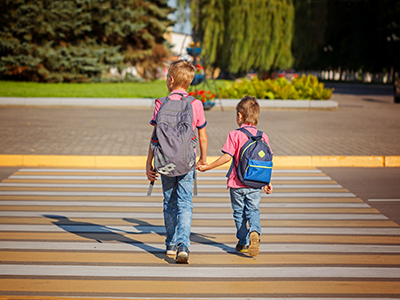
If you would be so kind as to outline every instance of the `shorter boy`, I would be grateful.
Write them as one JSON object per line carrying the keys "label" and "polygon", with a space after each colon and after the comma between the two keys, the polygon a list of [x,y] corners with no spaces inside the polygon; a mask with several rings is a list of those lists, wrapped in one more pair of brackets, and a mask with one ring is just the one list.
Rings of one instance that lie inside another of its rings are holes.
{"label": "shorter boy", "polygon": [[[192,201],[192,191],[194,178],[195,164],[188,173],[179,176],[171,177],[161,174],[162,187],[164,196],[163,207],[164,222],[166,233],[166,238],[165,242],[167,255],[176,256],[176,262],[181,263],[188,263],[193,204]],[[191,63],[183,60],[179,60],[172,63],[169,67],[166,84],[170,93],[168,97],[172,101],[184,101],[188,95],[187,90],[191,83],[194,77],[196,69]],[[206,121],[202,103],[198,100],[191,101],[193,120],[192,128],[194,132],[198,128],[198,135],[200,150],[200,158],[197,164],[206,164],[208,140],[206,130]],[[153,164],[154,155],[150,143],[146,165],[146,173],[148,180],[153,181],[157,180],[158,174],[155,170]],[[162,107],[160,100],[156,99],[154,112],[150,124],[155,126],[152,137],[158,125],[156,117]],[[195,151],[194,147],[188,151]]]}
{"label": "shorter boy", "polygon": [[[233,156],[235,165],[234,165],[231,173],[227,181],[227,185],[230,189],[231,204],[233,209],[233,215],[237,231],[238,244],[236,246],[237,252],[248,252],[250,256],[256,256],[259,252],[259,243],[261,232],[259,205],[261,198],[261,189],[250,188],[246,186],[238,179],[236,169],[238,165],[240,152],[242,147],[248,140],[248,136],[244,133],[238,130],[232,130],[229,134],[222,150],[224,154],[212,163],[208,165],[198,165],[197,169],[202,172],[218,167],[230,161]],[[255,97],[246,96],[237,104],[236,109],[237,112],[236,119],[237,124],[242,128],[246,128],[251,134],[256,135],[257,131],[256,125],[257,125],[260,112],[260,107]],[[272,193],[273,189],[271,183],[263,187],[264,191],[268,194]],[[269,140],[266,134],[263,133],[263,140],[269,145]],[[249,229],[247,229],[247,221],[249,224]]]}

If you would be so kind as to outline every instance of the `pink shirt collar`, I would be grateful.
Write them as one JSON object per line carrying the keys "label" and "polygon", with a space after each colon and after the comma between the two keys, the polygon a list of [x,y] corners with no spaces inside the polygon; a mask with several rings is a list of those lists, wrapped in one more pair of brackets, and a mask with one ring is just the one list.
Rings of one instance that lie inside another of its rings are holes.
{"label": "pink shirt collar", "polygon": [[174,90],[170,93],[172,94],[173,93],[188,94],[187,91],[183,90],[179,90],[181,89],[177,90]]}
{"label": "pink shirt collar", "polygon": [[256,127],[255,126],[251,124],[245,124],[247,123],[243,124],[242,124],[240,128],[247,127],[245,126],[249,127],[248,126],[252,127]]}

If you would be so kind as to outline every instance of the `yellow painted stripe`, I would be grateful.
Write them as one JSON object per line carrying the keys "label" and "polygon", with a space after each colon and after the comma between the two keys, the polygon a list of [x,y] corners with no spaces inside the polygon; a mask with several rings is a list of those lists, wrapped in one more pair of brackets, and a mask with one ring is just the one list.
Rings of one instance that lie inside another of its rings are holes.
{"label": "yellow painted stripe", "polygon": [[[270,254],[260,254],[254,259],[246,255],[208,254],[199,254],[195,253],[190,256],[190,265],[211,265],[215,264],[222,265],[242,264],[251,265],[258,265],[265,264],[269,265],[284,264],[290,264],[335,265],[339,264],[354,265],[400,265],[400,255],[343,255],[287,254],[282,255]],[[26,251],[1,251],[1,260],[8,263],[15,262],[37,262],[74,263],[107,263],[136,264],[146,262],[146,264],[168,264],[171,262],[166,255],[154,255],[150,253],[120,253],[76,252],[70,253],[66,252]]]}
{"label": "yellow painted stripe", "polygon": [[[307,220],[260,220],[261,226],[264,227],[390,227],[399,227],[399,225],[392,221],[386,220]],[[149,226],[164,226],[164,222],[163,219],[141,219],[140,222],[129,222],[129,220],[100,218],[96,219],[86,218],[71,218],[64,221],[57,221],[57,225],[62,225],[81,224],[86,225],[91,224],[109,226],[136,226],[140,224],[146,224]],[[0,224],[29,224],[52,225],[56,221],[46,218],[33,218],[4,217],[0,219]],[[206,220],[196,219],[192,220],[192,226],[201,227],[227,227],[234,226],[233,217],[232,220]]]}
{"label": "yellow painted stripe", "polygon": [[[145,169],[146,156],[90,156],[58,155],[26,155],[22,154],[8,155],[0,155],[0,166],[14,166],[37,167],[98,168],[114,168],[137,169]],[[369,167],[400,166],[400,160],[399,156],[275,156],[273,160],[274,164],[274,168],[297,168],[330,166],[353,167]],[[214,156],[210,156],[206,158],[209,163],[218,158]],[[218,169],[228,169],[230,164],[226,164]]]}
{"label": "yellow painted stripe", "polygon": [[385,159],[385,166],[388,167],[399,167],[400,165],[400,156],[386,156]]}
{"label": "yellow painted stripe", "polygon": [[11,292],[16,292],[20,291],[29,292],[51,292],[106,293],[121,293],[144,294],[149,293],[166,296],[169,294],[178,295],[189,295],[198,294],[203,296],[212,295],[254,295],[277,294],[349,294],[353,295],[360,294],[378,294],[387,295],[400,294],[400,284],[395,281],[384,282],[358,281],[264,281],[260,285],[260,281],[251,281],[249,280],[237,281],[208,280],[204,281],[180,281],[175,278],[173,281],[131,280],[84,280],[30,279],[14,278],[12,279],[2,279],[2,284],[0,287],[0,291]]}
{"label": "yellow painted stripe", "polygon": [[313,156],[311,165],[318,167],[381,167],[385,166],[385,156]]}
{"label": "yellow painted stripe", "polygon": [[[0,232],[0,240],[36,240],[41,241],[45,240],[49,241],[53,240],[58,241],[90,241],[94,239],[107,240],[110,235],[114,236],[114,241],[120,241],[125,238],[133,240],[140,238],[140,241],[144,243],[164,243],[165,239],[165,236],[161,234],[130,234],[118,233],[118,238],[115,237],[115,234],[109,233],[96,233],[90,234],[90,238],[67,232],[49,233],[44,232],[39,233],[35,232]],[[344,236],[334,235],[330,236],[322,235],[273,235],[263,234],[261,237],[261,243],[312,243],[335,244],[378,244],[376,245],[387,244],[400,245],[400,237],[396,236],[389,237],[385,236]],[[218,243],[236,243],[237,240],[234,234],[230,235],[223,234],[219,235],[211,234],[204,236],[208,239]],[[202,243],[204,239],[195,235],[191,235],[191,240],[193,244]]]}

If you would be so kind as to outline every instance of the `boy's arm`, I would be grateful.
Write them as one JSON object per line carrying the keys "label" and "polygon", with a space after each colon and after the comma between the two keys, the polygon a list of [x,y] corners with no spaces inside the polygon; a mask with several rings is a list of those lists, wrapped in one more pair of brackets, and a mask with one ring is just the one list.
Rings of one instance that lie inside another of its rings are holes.
{"label": "boy's arm", "polygon": [[198,130],[199,139],[200,153],[200,158],[198,162],[197,161],[197,166],[199,165],[203,165],[207,164],[206,157],[207,159],[208,140],[208,139],[206,131],[206,127],[203,128],[199,129]]}
{"label": "boy's arm", "polygon": [[218,167],[230,161],[232,157],[228,154],[225,153],[225,154],[220,157],[209,165],[198,165],[197,169],[202,172]]}
{"label": "boy's arm", "polygon": [[[149,181],[153,181],[157,180],[158,175],[157,172],[154,172],[153,164],[153,160],[154,156],[153,152],[151,149],[151,144],[150,142],[149,147],[148,154],[146,164],[146,174]],[[152,135],[153,136],[155,128],[156,127],[154,127]]]}

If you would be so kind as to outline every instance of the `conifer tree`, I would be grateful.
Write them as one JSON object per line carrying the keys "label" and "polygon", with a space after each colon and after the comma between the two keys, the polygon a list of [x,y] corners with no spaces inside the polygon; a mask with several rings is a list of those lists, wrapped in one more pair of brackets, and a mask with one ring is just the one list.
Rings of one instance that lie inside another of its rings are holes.
{"label": "conifer tree", "polygon": [[30,1],[26,0],[3,0],[3,7],[0,13],[0,72],[5,78],[53,82],[94,81],[101,80],[101,75],[112,66],[122,68],[124,63],[129,62],[133,64],[141,63],[147,71],[144,75],[151,77],[163,58],[168,53],[164,43],[163,34],[171,23],[166,16],[171,10],[167,5],[167,0],[43,0]]}

